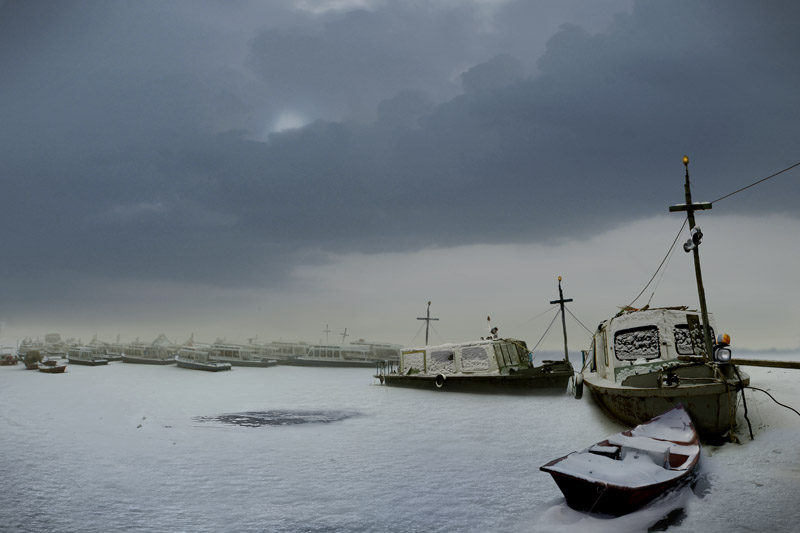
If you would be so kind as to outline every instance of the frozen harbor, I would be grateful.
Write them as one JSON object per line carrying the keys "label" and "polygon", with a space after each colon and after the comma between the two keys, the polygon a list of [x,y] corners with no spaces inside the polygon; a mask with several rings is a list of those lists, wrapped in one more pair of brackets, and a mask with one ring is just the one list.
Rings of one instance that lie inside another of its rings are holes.
{"label": "frozen harbor", "polygon": [[[545,397],[473,395],[378,386],[369,369],[239,368],[221,375],[169,367],[113,363],[105,367],[70,366],[65,375],[53,376],[14,367],[0,367],[0,470],[0,529],[11,531],[103,532],[107,531],[436,532],[670,531],[675,532],[796,531],[800,520],[800,417],[756,391],[746,392],[755,441],[740,427],[741,444],[703,448],[698,483],[668,496],[633,514],[613,519],[579,513],[568,508],[553,480],[538,467],[550,460],[622,429],[602,415],[588,395],[579,401],[565,394]],[[794,384],[799,371],[748,367],[753,386],[768,390],[781,402],[800,408],[800,396]]]}

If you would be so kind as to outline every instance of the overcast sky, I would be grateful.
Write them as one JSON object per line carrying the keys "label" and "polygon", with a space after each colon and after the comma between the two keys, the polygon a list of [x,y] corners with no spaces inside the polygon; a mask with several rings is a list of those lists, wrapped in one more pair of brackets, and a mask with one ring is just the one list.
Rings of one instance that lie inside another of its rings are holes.
{"label": "overcast sky", "polygon": [[[708,202],[800,161],[800,5],[795,1],[500,0],[446,1],[331,0],[235,1],[0,1],[0,178],[2,182],[0,288],[0,343],[54,331],[70,336],[151,340],[162,331],[175,340],[227,338],[231,340],[292,338],[318,342],[328,324],[332,340],[347,327],[353,337],[418,345],[427,300],[438,318],[432,341],[469,341],[485,333],[488,314],[506,334],[537,343],[551,317],[535,318],[557,294],[557,275],[563,275],[571,310],[590,329],[633,299],[652,276],[682,224],[681,215],[667,213],[668,205],[683,202],[683,154],[690,154],[694,199]],[[702,253],[710,309],[740,347],[800,348],[797,266],[800,255],[800,168],[720,202],[697,218],[706,235]],[[678,249],[659,283],[650,305],[697,305],[691,256]],[[574,350],[586,347],[587,333],[573,323]],[[558,350],[559,335],[549,335],[543,346]],[[636,304],[648,303],[653,287]]]}

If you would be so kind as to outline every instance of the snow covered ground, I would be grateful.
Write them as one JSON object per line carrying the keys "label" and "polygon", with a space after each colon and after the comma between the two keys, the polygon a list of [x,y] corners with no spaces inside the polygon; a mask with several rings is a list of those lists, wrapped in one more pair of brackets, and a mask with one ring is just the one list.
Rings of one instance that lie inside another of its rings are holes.
{"label": "snow covered ground", "polygon": [[[64,375],[49,375],[17,367],[0,367],[0,529],[11,531],[110,531],[441,532],[670,531],[675,532],[796,531],[800,518],[800,417],[757,391],[746,392],[755,441],[740,427],[741,444],[703,447],[698,485],[674,492],[633,514],[613,519],[576,512],[567,507],[554,481],[538,467],[554,458],[584,447],[622,429],[601,413],[588,394],[578,401],[567,394],[543,397],[476,395],[378,386],[369,369],[323,369],[292,367],[236,368],[229,372],[215,373],[116,362],[104,367],[70,366]],[[753,386],[769,390],[779,401],[800,409],[799,371],[748,367]]]}

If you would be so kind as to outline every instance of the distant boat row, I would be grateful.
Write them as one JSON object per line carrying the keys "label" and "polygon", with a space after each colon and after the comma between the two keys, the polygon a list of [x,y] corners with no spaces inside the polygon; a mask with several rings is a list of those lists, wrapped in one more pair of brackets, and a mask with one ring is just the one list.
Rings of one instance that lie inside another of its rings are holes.
{"label": "distant boat row", "polygon": [[51,360],[65,359],[74,364],[93,366],[105,365],[112,361],[136,364],[165,365],[175,364],[182,368],[212,371],[230,370],[232,366],[268,367],[277,365],[339,367],[374,367],[378,361],[394,363],[399,362],[400,345],[363,341],[337,345],[332,344],[314,345],[303,342],[278,341],[274,343],[241,345],[219,341],[210,344],[198,343],[191,339],[183,345],[172,343],[162,334],[150,344],[138,341],[128,344],[99,342],[95,337],[89,344],[83,345],[78,342],[62,341],[60,334],[47,334],[44,342],[27,339],[21,343],[15,353],[4,354],[0,364],[13,364],[25,360],[27,354],[41,354],[36,363],[43,358]]}

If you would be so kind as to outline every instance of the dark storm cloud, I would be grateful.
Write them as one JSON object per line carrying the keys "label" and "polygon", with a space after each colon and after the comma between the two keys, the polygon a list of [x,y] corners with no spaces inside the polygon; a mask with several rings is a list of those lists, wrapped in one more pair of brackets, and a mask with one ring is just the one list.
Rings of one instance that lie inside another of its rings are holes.
{"label": "dark storm cloud", "polygon": [[[665,206],[682,201],[682,154],[690,152],[699,200],[710,200],[797,160],[800,37],[791,24],[799,10],[794,2],[638,2],[632,14],[619,14],[607,30],[596,33],[568,24],[549,39],[545,54],[526,55],[521,14],[531,13],[530,2],[514,2],[501,7],[491,31],[466,7],[427,10],[398,3],[381,4],[375,10],[313,14],[275,7],[238,48],[230,37],[231,23],[219,28],[196,12],[220,14],[220,4],[65,3],[7,3],[0,18],[0,60],[4,66],[0,160],[5,202],[0,217],[14,260],[1,262],[4,298],[34,297],[37,278],[66,283],[74,273],[85,278],[183,280],[225,285],[281,284],[292,265],[319,259],[318,252],[393,251],[488,242],[530,242],[589,237],[609,227],[667,211]],[[745,201],[730,199],[731,210],[752,212],[766,208],[796,212],[797,179],[776,183]],[[260,140],[263,128],[285,109],[319,121]]]}

